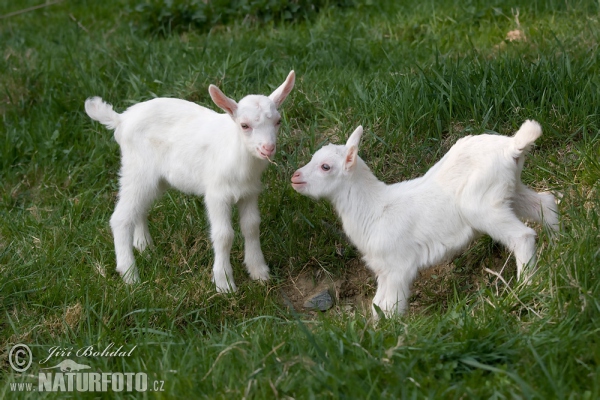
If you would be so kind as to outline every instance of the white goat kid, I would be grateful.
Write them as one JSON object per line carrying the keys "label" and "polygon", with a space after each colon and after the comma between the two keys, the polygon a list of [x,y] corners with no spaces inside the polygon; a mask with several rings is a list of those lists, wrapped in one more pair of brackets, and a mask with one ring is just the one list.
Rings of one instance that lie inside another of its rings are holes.
{"label": "white goat kid", "polygon": [[236,291],[230,259],[230,252],[234,235],[231,219],[232,205],[238,203],[241,229],[245,240],[245,264],[252,280],[269,280],[269,270],[260,247],[258,196],[261,190],[261,176],[275,152],[277,134],[281,119],[278,109],[294,87],[295,75],[292,70],[284,83],[269,96],[257,95],[246,96],[237,103],[223,94],[216,86],[210,84],[209,93],[215,104],[227,113],[221,114],[182,99],[159,98],[136,104],[119,114],[97,96],[85,101],[85,112],[93,119],[115,130],[115,138],[121,149],[120,191],[118,201],[110,222],[113,231],[118,271],[126,283],[138,282],[139,278],[132,247],[142,251],[153,242],[148,229],[147,215],[151,204],[170,187],[189,194],[203,195],[209,216],[214,254],[213,280],[219,292]]}
{"label": "white goat kid", "polygon": [[461,138],[423,177],[390,185],[379,181],[356,153],[363,129],[359,126],[344,145],[328,145],[316,152],[308,164],[293,174],[292,187],[300,193],[316,199],[325,198],[332,202],[342,221],[345,232],[363,255],[367,266],[376,274],[378,286],[373,302],[387,315],[403,312],[407,306],[411,285],[419,270],[445,261],[465,248],[473,239],[484,233],[505,245],[516,257],[518,279],[522,279],[525,266],[535,264],[535,247],[536,233],[522,222],[520,218],[541,222],[554,232],[558,229],[557,207],[554,196],[549,193],[537,193],[523,184],[520,178],[526,151],[541,134],[541,126],[536,122],[527,120],[513,137],[485,134]]}

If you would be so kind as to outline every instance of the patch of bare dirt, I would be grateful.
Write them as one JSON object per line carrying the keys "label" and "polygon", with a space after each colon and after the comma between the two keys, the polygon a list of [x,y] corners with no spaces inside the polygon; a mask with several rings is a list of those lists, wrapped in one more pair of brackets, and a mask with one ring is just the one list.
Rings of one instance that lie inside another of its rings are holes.
{"label": "patch of bare dirt", "polygon": [[[456,289],[463,295],[476,292],[484,285],[498,288],[505,286],[499,281],[498,274],[508,281],[514,278],[514,262],[513,257],[497,245],[492,244],[487,254],[482,257],[480,249],[474,252],[467,251],[455,262],[438,265],[421,271],[413,283],[408,313],[415,314],[424,314],[428,309],[435,310],[446,309],[448,300],[453,298]],[[286,306],[293,309],[297,312],[314,316],[319,312],[304,308],[305,301],[314,295],[327,289],[334,299],[334,307],[327,312],[358,312],[364,315],[370,315],[371,303],[377,287],[374,275],[361,260],[357,259],[350,262],[341,276],[331,276],[316,266],[307,266],[294,276],[290,275],[281,289],[281,295]]]}
{"label": "patch of bare dirt", "polygon": [[308,266],[295,276],[290,276],[287,283],[280,289],[285,304],[297,312],[306,312],[313,314],[317,312],[304,309],[304,302],[313,295],[328,289],[334,300],[334,309],[347,311],[356,310],[363,312],[369,309],[371,300],[375,292],[376,286],[375,280],[373,275],[360,260],[352,260],[342,276],[334,276],[324,273],[322,268]]}

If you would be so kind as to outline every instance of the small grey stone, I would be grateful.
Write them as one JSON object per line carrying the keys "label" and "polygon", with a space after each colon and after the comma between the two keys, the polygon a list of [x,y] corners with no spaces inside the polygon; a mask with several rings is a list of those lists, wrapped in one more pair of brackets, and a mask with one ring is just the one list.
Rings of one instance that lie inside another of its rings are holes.
{"label": "small grey stone", "polygon": [[333,305],[333,299],[328,289],[322,291],[311,296],[304,302],[303,307],[309,309],[317,309],[323,311],[330,309]]}

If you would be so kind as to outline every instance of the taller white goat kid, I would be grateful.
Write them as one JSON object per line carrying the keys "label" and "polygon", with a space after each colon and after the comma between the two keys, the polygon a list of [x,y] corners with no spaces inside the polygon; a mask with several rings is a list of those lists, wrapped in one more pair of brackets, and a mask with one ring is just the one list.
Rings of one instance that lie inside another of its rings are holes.
{"label": "taller white goat kid", "polygon": [[203,195],[209,217],[214,254],[213,280],[219,292],[236,291],[230,260],[230,252],[234,235],[231,220],[232,205],[238,203],[241,229],[245,240],[245,265],[252,279],[269,280],[269,271],[260,246],[258,196],[261,190],[261,176],[275,152],[277,134],[281,119],[278,109],[294,87],[295,75],[292,70],[284,83],[269,96],[248,95],[236,103],[215,86],[210,84],[209,93],[215,104],[227,113],[221,114],[182,99],[158,98],[133,105],[120,115],[97,96],[85,101],[85,112],[93,119],[116,131],[115,138],[121,149],[120,191],[118,201],[110,222],[114,237],[117,264],[116,268],[126,283],[138,282],[139,278],[132,247],[142,251],[153,242],[148,229],[147,215],[151,204],[170,187],[189,194]]}
{"label": "taller white goat kid", "polygon": [[379,181],[356,153],[363,129],[359,126],[344,145],[328,145],[316,152],[308,164],[293,174],[292,187],[300,193],[317,199],[326,198],[332,202],[341,218],[345,232],[363,255],[367,266],[376,274],[378,286],[373,302],[387,314],[401,313],[407,308],[411,285],[419,270],[441,263],[465,248],[474,238],[484,233],[505,245],[516,257],[518,279],[522,278],[524,266],[535,263],[535,247],[536,233],[522,222],[520,218],[543,222],[554,232],[559,228],[555,197],[549,193],[537,193],[523,184],[520,178],[526,151],[541,134],[541,126],[536,122],[527,120],[513,137],[485,134],[461,138],[423,177],[390,185]]}

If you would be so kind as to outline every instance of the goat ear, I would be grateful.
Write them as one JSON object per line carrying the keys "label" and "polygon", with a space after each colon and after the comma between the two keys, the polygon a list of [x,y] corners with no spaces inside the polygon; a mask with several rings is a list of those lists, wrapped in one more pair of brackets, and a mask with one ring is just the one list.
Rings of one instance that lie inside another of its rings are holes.
{"label": "goat ear", "polygon": [[363,127],[359,125],[355,130],[350,136],[348,140],[347,139],[346,147],[350,147],[353,146],[358,147],[361,137],[363,133]]}
{"label": "goat ear", "polygon": [[363,126],[358,126],[349,138],[346,144],[347,151],[344,163],[344,170],[349,171],[353,169],[356,164],[358,148],[359,143],[363,132]]}
{"label": "goat ear", "polygon": [[358,149],[357,146],[353,145],[347,149],[347,151],[344,163],[344,170],[346,171],[350,171],[355,167],[357,158],[357,153]]}
{"label": "goat ear", "polygon": [[292,69],[288,75],[284,83],[275,90],[269,97],[275,104],[278,109],[290,93],[294,86],[295,82],[295,73]]}
{"label": "goat ear", "polygon": [[232,99],[228,98],[217,86],[211,84],[209,87],[209,93],[214,103],[219,107],[225,111],[231,116],[233,117],[238,107],[237,103]]}

